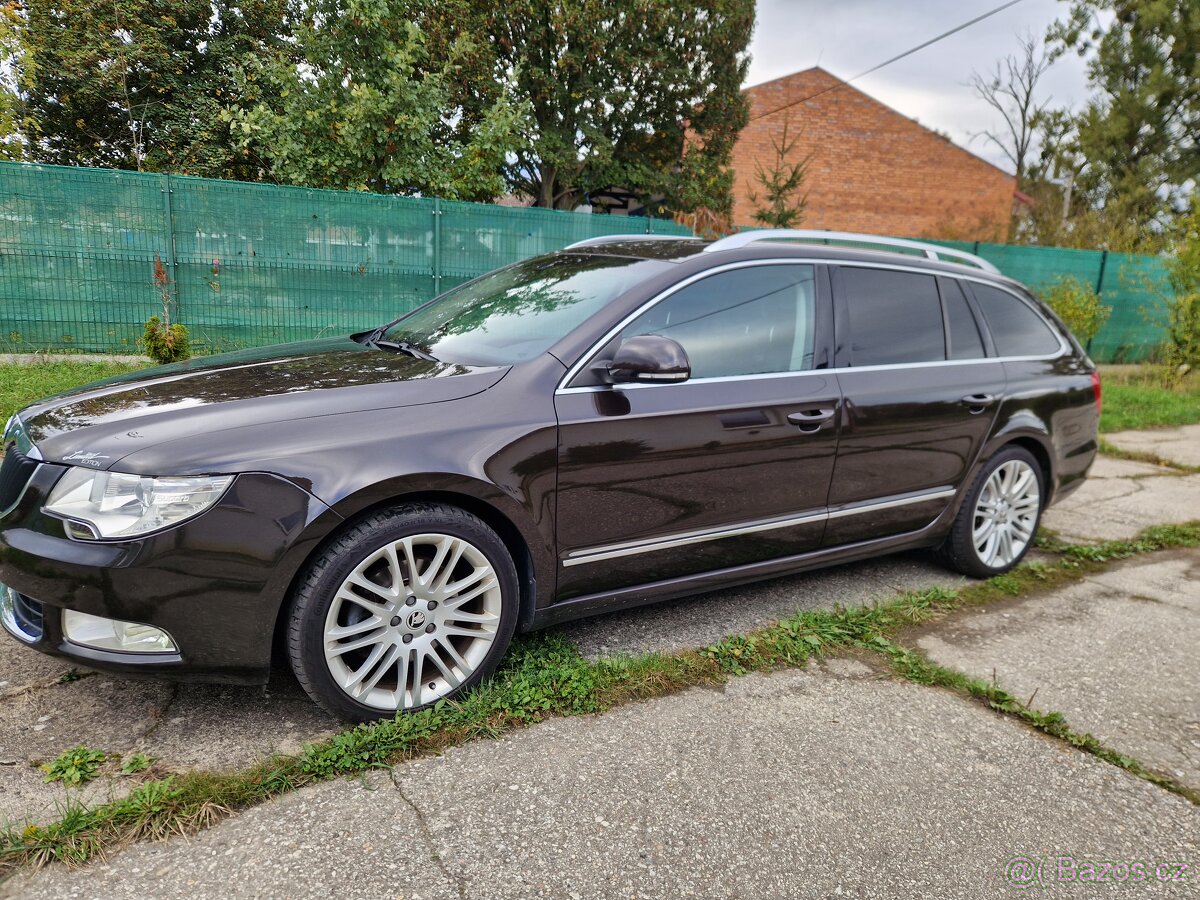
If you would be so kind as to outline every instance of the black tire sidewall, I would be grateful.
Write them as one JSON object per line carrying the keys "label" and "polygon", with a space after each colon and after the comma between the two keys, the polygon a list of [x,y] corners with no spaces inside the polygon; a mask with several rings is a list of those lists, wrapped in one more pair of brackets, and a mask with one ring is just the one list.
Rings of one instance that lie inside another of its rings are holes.
{"label": "black tire sidewall", "polygon": [[[1001,450],[991,457],[977,476],[957,516],[949,543],[954,567],[966,574],[976,577],[987,578],[1007,572],[1019,565],[1032,546],[1044,511],[1046,494],[1045,475],[1039,462],[1028,450],[1018,446],[1011,446]],[[1023,462],[1031,468],[1037,480],[1039,493],[1038,507],[1030,542],[1011,564],[998,567],[990,566],[980,558],[973,539],[975,513],[979,498],[988,480],[1002,464],[1015,460]]]}
{"label": "black tire sidewall", "polygon": [[[289,624],[288,647],[291,666],[302,686],[319,705],[338,717],[358,722],[394,717],[396,711],[381,710],[356,701],[343,691],[327,668],[324,653],[324,630],[326,617],[339,587],[364,557],[387,544],[415,534],[441,533],[465,540],[482,552],[494,569],[501,587],[501,620],[487,656],[466,681],[447,697],[459,697],[493,674],[511,642],[519,612],[519,583],[510,552],[496,533],[478,518],[457,508],[437,505],[425,505],[395,509],[369,518],[348,530],[315,559],[293,602]],[[411,712],[432,706],[435,701],[404,711]]]}

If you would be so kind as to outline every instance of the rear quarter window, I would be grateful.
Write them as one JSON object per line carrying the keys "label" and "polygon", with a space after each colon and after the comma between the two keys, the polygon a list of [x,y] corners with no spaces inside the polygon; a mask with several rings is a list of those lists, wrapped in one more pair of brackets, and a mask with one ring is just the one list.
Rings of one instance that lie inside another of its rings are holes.
{"label": "rear quarter window", "polygon": [[974,282],[972,287],[996,347],[997,353],[1000,357],[1050,356],[1059,352],[1061,345],[1059,338],[1042,316],[1027,303],[1009,292]]}

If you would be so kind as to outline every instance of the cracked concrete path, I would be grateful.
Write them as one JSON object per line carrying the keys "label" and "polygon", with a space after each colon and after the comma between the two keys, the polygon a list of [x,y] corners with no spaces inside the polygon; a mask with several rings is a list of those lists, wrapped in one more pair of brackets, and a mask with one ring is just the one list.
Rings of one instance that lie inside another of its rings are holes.
{"label": "cracked concrete path", "polygon": [[1053,593],[967,611],[926,630],[915,643],[936,662],[984,680],[992,680],[1037,710],[1061,712],[1073,731],[1091,733],[1107,745],[1200,792],[1200,550],[1191,549],[1136,559]]}
{"label": "cracked concrete path", "polygon": [[1110,443],[1122,450],[1154,454],[1162,458],[1185,466],[1200,466],[1200,425],[1191,425],[1182,427],[1111,433],[1104,436]]}
{"label": "cracked concrete path", "polygon": [[[7,883],[9,895],[31,898],[257,897],[456,898],[800,898],[805,897],[990,898],[1006,894],[1005,869],[1013,858],[1162,863],[1200,860],[1200,809],[1183,799],[948,692],[883,678],[858,659],[838,659],[803,670],[735,679],[723,690],[697,689],[592,717],[554,720],[494,742],[479,742],[363,779],[320,784],[261,806],[187,840],[138,845],[80,872],[57,867]],[[1138,885],[1139,894],[1157,897],[1195,897],[1194,877],[1188,884],[1152,881]],[[1094,896],[1094,886],[1054,883],[1056,895]],[[1055,882],[1059,864],[1043,864],[1043,880]]]}
{"label": "cracked concrete path", "polygon": [[[144,752],[158,760],[153,774],[193,768],[220,770],[241,768],[276,753],[298,753],[304,744],[339,731],[343,724],[325,715],[310,701],[287,669],[277,669],[266,688],[158,683],[85,672],[81,680],[59,683],[71,665],[33,651],[0,634],[0,776],[0,822],[47,821],[55,818],[68,798],[97,802],[126,792],[137,780],[118,776],[116,762],[105,768],[103,777],[82,790],[44,784],[36,765],[80,744],[112,753]],[[959,585],[965,580],[938,567],[925,553],[902,555],[781,579],[668,604],[572,624],[564,629],[587,656],[700,647],[731,634],[744,632],[801,609],[858,605],[892,597],[902,590]]]}
{"label": "cracked concrete path", "polygon": [[1146,528],[1154,525],[1183,523],[1200,518],[1200,474],[1183,475],[1176,470],[1144,463],[1100,457],[1095,463],[1087,481],[1079,489],[1045,512],[1041,525],[1056,532],[1064,539],[1075,542],[1090,542],[1131,539]]}

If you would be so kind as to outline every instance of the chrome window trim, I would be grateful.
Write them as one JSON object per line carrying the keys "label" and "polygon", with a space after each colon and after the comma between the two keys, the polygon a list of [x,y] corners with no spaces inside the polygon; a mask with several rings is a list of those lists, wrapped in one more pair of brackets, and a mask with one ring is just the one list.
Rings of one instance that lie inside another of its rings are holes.
{"label": "chrome window trim", "polygon": [[650,538],[572,551],[560,562],[566,567],[662,550],[731,537],[819,522],[870,512],[875,512],[917,503],[952,497],[957,493],[955,488],[948,486],[891,498],[864,502],[832,509],[786,517],[752,521],[736,525],[695,530],[661,538]]}
{"label": "chrome window trim", "polygon": [[[582,393],[614,389],[609,385],[567,387],[599,349],[639,316],[684,288],[706,277],[728,271],[754,266],[796,264],[871,268],[905,272],[977,282],[1009,293],[1033,311],[1049,328],[1059,342],[1059,352],[1047,355],[993,357],[959,360],[945,360],[856,367],[851,366],[693,379],[689,379],[681,384],[706,383],[844,372],[858,372],[1001,362],[1046,361],[1060,358],[1070,353],[1070,346],[1051,323],[1017,291],[992,279],[971,273],[950,273],[893,263],[848,261],[815,257],[788,259],[745,260],[714,267],[692,275],[651,298],[609,330],[583,353],[559,381],[554,394]],[[670,384],[624,384],[621,389],[675,386]]]}

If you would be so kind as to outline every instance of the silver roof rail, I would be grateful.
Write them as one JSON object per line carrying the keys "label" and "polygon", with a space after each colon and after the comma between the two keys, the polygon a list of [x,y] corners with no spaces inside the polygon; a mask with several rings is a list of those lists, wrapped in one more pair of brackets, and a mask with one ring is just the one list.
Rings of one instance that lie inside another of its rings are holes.
{"label": "silver roof rail", "polygon": [[562,248],[564,250],[572,250],[586,247],[633,240],[657,240],[688,241],[699,240],[693,236],[687,235],[678,235],[635,233],[615,234],[598,236],[579,241]]}
{"label": "silver roof rail", "polygon": [[874,235],[846,232],[811,230],[771,229],[759,229],[739,232],[714,242],[704,248],[704,252],[709,252],[736,249],[761,241],[778,240],[793,240],[807,242],[841,241],[917,250],[921,251],[928,258],[937,260],[947,257],[953,262],[964,262],[993,274],[1001,274],[994,265],[976,255],[952,248],[911,240]]}

